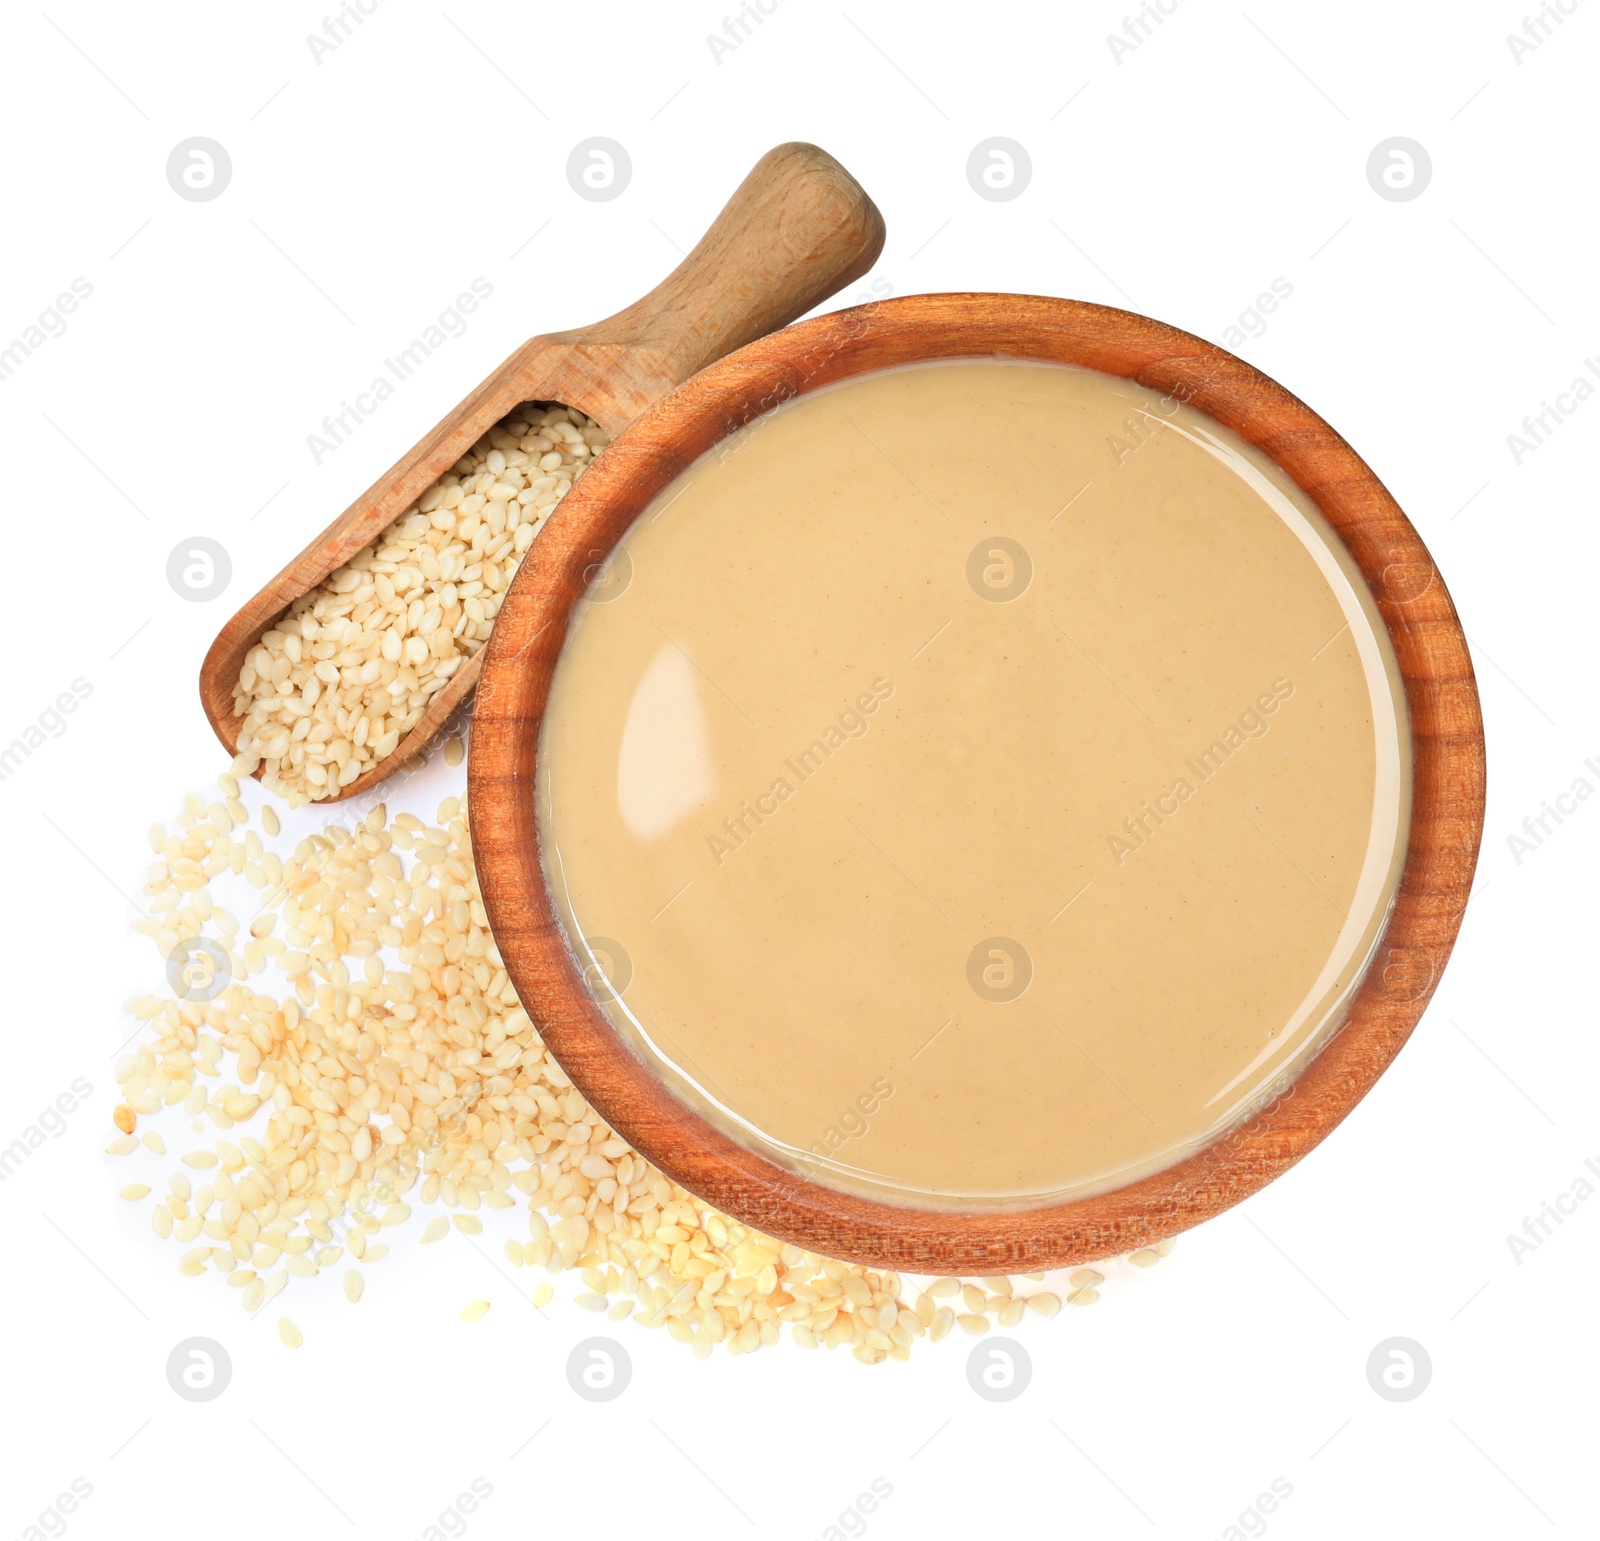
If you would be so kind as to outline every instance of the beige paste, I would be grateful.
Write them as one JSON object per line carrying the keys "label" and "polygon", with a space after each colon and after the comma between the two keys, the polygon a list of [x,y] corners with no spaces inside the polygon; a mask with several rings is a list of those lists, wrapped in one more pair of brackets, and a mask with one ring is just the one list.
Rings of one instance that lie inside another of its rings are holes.
{"label": "beige paste", "polygon": [[579,612],[558,666],[540,747],[539,807],[546,872],[573,945],[615,1022],[683,1096],[742,1139],[828,1183],[912,1204],[992,1202],[1100,1191],[1179,1160],[1282,1086],[1336,1022],[1386,920],[1409,812],[1410,758],[1389,644],[1364,583],[1312,504],[1270,463],[1198,411],[1095,371],[1013,362],[960,360],[866,375],[787,403],[694,464],[637,522]]}

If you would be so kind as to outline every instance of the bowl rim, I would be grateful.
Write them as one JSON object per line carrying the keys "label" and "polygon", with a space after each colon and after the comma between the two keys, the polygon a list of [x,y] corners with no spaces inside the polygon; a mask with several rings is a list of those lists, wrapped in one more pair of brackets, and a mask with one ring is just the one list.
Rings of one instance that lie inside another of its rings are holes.
{"label": "bowl rim", "polygon": [[[564,498],[511,582],[487,645],[473,713],[468,778],[471,835],[486,915],[511,982],[555,1062],[615,1131],[669,1177],[715,1208],[780,1240],[863,1265],[924,1273],[989,1274],[1079,1265],[1157,1243],[1225,1210],[1264,1187],[1320,1143],[1350,1112],[1404,1045],[1434,990],[1459,929],[1481,841],[1486,777],[1482,718],[1466,639],[1432,556],[1392,496],[1352,447],[1311,409],[1252,365],[1197,337],[1133,312],[1046,296],[970,292],[904,296],[827,314],[771,333],[704,369],[637,417]],[[1274,1097],[1206,1146],[1164,1169],[1090,1197],[998,1207],[933,1209],[890,1204],[819,1184],[736,1141],[678,1098],[626,1041],[595,1002],[567,945],[543,876],[534,793],[538,730],[572,611],[601,563],[656,494],[714,444],[785,401],[852,376],[922,360],[998,357],[1079,365],[1122,377],[1204,411],[1268,457],[1310,497],[1345,545],[1371,591],[1394,650],[1410,727],[1413,785],[1405,854],[1387,923],[1339,1024]]]}

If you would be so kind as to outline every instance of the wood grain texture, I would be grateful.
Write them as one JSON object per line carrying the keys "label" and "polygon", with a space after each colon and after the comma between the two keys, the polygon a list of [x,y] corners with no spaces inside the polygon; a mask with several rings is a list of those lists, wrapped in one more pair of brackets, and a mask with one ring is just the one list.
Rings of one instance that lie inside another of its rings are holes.
{"label": "wood grain texture", "polygon": [[[490,923],[519,996],[565,1071],[613,1127],[676,1181],[728,1213],[781,1239],[857,1263],[921,1272],[1002,1273],[1089,1262],[1175,1235],[1253,1194],[1314,1148],[1352,1109],[1403,1046],[1434,990],[1459,928],[1482,833],[1485,774],[1482,722],[1468,649],[1445,585],[1415,529],[1357,453],[1301,401],[1244,362],[1193,336],[1135,314],[1064,300],[1019,295],[951,294],[910,297],[829,315],[768,336],[711,366],[643,414],[565,500],[543,535],[544,557],[518,572],[487,648],[472,731],[469,773],[473,844]],[[534,794],[539,725],[571,612],[599,551],[609,551],[660,489],[712,445],[781,400],[855,374],[923,359],[1006,356],[1090,366],[1189,401],[1268,455],[1311,497],[1346,544],[1370,586],[1398,657],[1414,747],[1413,809],[1401,879],[1390,921],[1339,1028],[1300,1072],[1251,1117],[1181,1163],[1101,1196],[1054,1204],[935,1212],[886,1204],[828,1189],[741,1146],[677,1099],[623,1041],[589,994],[561,934],[542,874]]]}
{"label": "wood grain texture", "polygon": [[[524,401],[552,402],[579,409],[614,437],[657,399],[710,362],[811,310],[872,267],[883,245],[885,230],[881,214],[847,170],[819,147],[799,142],[777,146],[758,162],[693,250],[661,284],[633,305],[594,325],[530,339],[281,570],[230,619],[205,655],[200,674],[200,696],[207,718],[230,756],[238,751],[233,694],[245,657],[289,605],[354,556],[402,513],[495,423]],[[461,667],[390,756],[324,802],[354,797],[391,775],[430,743],[478,683],[482,650]],[[538,540],[522,565],[543,559]]]}

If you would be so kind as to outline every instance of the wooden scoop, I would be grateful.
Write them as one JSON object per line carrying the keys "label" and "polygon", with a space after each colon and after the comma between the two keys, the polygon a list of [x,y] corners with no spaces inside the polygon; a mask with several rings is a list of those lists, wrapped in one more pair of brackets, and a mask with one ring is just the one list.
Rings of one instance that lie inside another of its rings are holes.
{"label": "wooden scoop", "polygon": [[[761,158],[691,253],[662,283],[633,305],[591,326],[530,339],[241,608],[224,627],[201,664],[200,695],[208,720],[230,755],[238,752],[233,692],[247,654],[287,608],[369,544],[498,421],[523,402],[549,402],[576,408],[615,438],[645,409],[706,365],[797,318],[870,269],[882,249],[886,230],[880,212],[845,168],[814,144],[782,144]],[[434,697],[425,714],[387,758],[324,802],[355,796],[395,772],[432,740],[477,683],[485,650],[479,649]],[[538,560],[538,540],[526,560]]]}

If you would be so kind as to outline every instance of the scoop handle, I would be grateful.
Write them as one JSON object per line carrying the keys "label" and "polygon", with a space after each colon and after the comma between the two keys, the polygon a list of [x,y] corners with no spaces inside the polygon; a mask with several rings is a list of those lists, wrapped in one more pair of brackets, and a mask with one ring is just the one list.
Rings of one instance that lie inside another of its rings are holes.
{"label": "scoop handle", "polygon": [[869,270],[884,247],[884,217],[857,181],[836,159],[814,144],[791,141],[766,152],[740,185],[697,245],[671,274],[639,301],[583,332],[584,342],[627,346],[650,356],[663,375],[658,395],[732,351],[796,319]]}

